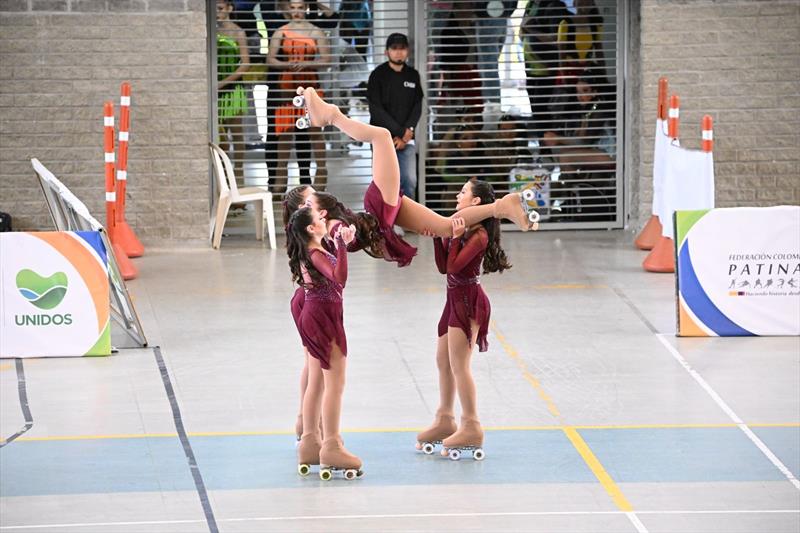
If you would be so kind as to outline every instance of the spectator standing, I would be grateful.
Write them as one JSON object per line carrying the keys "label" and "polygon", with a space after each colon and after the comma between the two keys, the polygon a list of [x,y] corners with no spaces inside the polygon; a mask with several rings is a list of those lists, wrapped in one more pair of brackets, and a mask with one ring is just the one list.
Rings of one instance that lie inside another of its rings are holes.
{"label": "spectator standing", "polygon": [[368,96],[370,115],[370,124],[386,128],[391,133],[400,169],[400,183],[403,194],[411,198],[415,198],[417,181],[416,160],[416,149],[414,137],[414,131],[421,115],[423,94],[418,71],[406,63],[409,51],[408,37],[400,33],[393,33],[386,40],[386,54],[388,61],[380,65],[371,73],[368,83]]}

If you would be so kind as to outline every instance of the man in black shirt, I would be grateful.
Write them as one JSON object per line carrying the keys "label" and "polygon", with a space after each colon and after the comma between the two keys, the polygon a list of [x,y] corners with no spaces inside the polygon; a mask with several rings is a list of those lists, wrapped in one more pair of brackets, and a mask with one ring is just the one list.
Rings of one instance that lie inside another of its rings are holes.
{"label": "man in black shirt", "polygon": [[368,83],[368,98],[370,114],[370,124],[388,129],[393,138],[400,169],[401,189],[406,196],[415,199],[417,181],[416,160],[416,148],[414,138],[414,131],[421,115],[423,94],[418,71],[406,64],[409,44],[406,35],[394,33],[388,37],[386,45],[386,54],[388,61],[380,65],[371,73]]}

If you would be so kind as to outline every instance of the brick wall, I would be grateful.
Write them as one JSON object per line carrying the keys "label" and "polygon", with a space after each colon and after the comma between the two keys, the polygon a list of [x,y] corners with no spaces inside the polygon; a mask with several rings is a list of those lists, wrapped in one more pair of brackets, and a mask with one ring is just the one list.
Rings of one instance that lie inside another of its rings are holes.
{"label": "brick wall", "polygon": [[0,0],[0,210],[13,214],[15,229],[49,229],[53,227],[29,161],[35,156],[85,202],[93,214],[104,223],[103,101],[113,100],[118,118],[119,91],[122,80],[132,82],[132,100],[127,219],[142,241],[157,239],[201,239],[207,237],[209,214],[207,55],[205,0]]}
{"label": "brick wall", "polygon": [[639,123],[635,129],[640,135],[638,174],[630,176],[633,228],[641,227],[649,216],[652,199],[652,155],[654,122],[656,114],[658,80],[661,75],[668,78],[671,91],[680,95],[681,145],[696,149],[700,147],[700,120],[705,113],[714,118],[716,198],[717,207],[800,204],[800,1],[704,0],[682,1],[642,0],[640,13],[641,39],[639,73]]}

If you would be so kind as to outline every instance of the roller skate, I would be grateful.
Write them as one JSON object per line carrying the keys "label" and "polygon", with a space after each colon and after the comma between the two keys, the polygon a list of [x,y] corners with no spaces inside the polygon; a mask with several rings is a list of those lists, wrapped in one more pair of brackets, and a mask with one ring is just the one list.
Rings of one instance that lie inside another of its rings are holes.
{"label": "roller skate", "polygon": [[500,218],[507,219],[513,222],[523,231],[538,230],[539,213],[532,208],[531,203],[535,203],[535,194],[533,190],[529,189],[525,189],[522,193],[509,193],[494,203],[494,218]]}
{"label": "roller skate", "polygon": [[320,465],[320,455],[321,445],[319,435],[315,433],[303,435],[299,441],[297,449],[298,463],[298,474],[302,476],[307,476],[311,470],[311,465]]}
{"label": "roller skate", "polygon": [[304,88],[298,86],[297,93],[292,102],[295,107],[304,108],[305,112],[304,116],[297,119],[295,124],[298,129],[306,129],[310,127],[323,127],[331,124],[334,116],[339,111],[337,106],[326,103],[320,98],[313,87]]}
{"label": "roller skate", "polygon": [[449,458],[454,461],[459,460],[463,451],[471,451],[474,460],[479,461],[483,460],[485,456],[482,446],[484,437],[484,433],[477,419],[461,419],[461,427],[454,434],[443,440],[441,455]]}
{"label": "roller skate", "polygon": [[443,440],[456,432],[457,428],[453,415],[447,415],[437,412],[434,422],[431,426],[417,435],[416,449],[423,451],[426,455],[430,455],[434,452],[436,445],[441,444]]}
{"label": "roller skate", "polygon": [[320,462],[320,479],[327,481],[331,479],[336,471],[343,471],[344,479],[351,480],[362,477],[364,473],[361,469],[362,463],[358,457],[348,452],[343,446],[341,437],[327,437],[323,443],[319,458]]}

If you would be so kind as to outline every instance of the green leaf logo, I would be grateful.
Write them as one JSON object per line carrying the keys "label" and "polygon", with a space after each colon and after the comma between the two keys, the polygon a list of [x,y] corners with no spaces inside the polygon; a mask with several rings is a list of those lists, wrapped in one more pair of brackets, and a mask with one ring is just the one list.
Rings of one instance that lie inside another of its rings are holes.
{"label": "green leaf logo", "polygon": [[29,269],[24,269],[19,271],[16,277],[16,284],[23,297],[36,307],[48,310],[53,308],[60,304],[67,292],[68,279],[64,272],[56,272],[51,277],[46,278]]}

